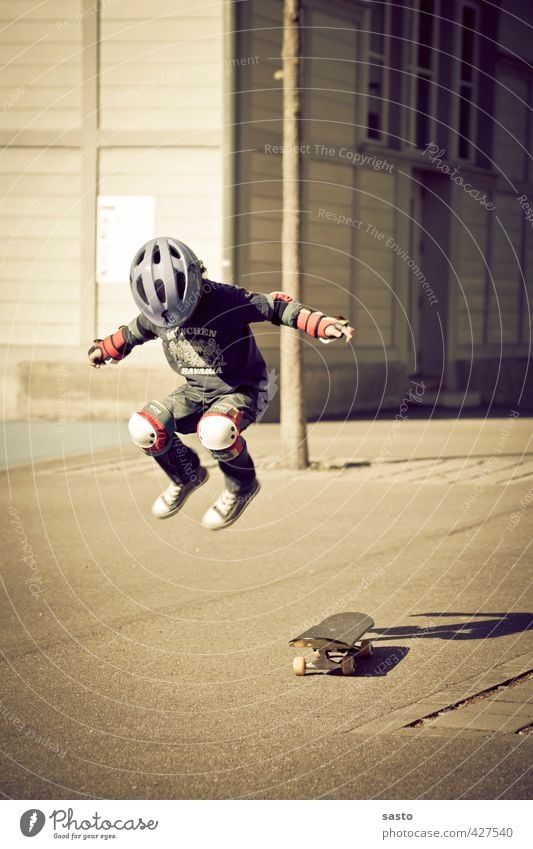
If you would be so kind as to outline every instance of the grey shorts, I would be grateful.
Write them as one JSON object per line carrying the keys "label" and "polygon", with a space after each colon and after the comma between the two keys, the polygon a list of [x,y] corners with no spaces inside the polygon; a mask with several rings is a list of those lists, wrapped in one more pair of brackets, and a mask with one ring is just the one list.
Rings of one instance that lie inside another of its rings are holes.
{"label": "grey shorts", "polygon": [[176,432],[184,434],[194,433],[200,419],[214,403],[223,402],[232,406],[242,412],[242,419],[239,425],[241,431],[245,429],[256,420],[260,412],[260,392],[252,387],[242,387],[231,393],[225,394],[206,400],[201,393],[185,384],[165,398],[162,403],[171,411],[176,423]]}

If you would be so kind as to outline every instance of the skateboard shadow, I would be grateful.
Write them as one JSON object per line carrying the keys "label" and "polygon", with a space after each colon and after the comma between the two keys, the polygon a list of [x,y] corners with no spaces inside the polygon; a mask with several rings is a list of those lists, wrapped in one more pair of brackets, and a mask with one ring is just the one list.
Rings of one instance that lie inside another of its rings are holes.
{"label": "skateboard shadow", "polygon": [[[388,674],[405,658],[409,651],[409,648],[402,646],[375,647],[373,655],[369,658],[356,660],[356,665],[355,674],[349,677],[382,677]],[[340,668],[331,670],[326,674],[330,675],[338,675],[342,676],[342,671]],[[320,675],[325,673],[316,670],[309,669],[306,673],[306,677],[314,674]]]}
{"label": "skateboard shadow", "polygon": [[438,613],[428,613],[414,614],[413,617],[439,618],[445,620],[442,624],[426,626],[413,625],[399,626],[392,626],[388,628],[372,628],[372,641],[402,638],[432,638],[449,640],[453,639],[464,640],[485,639],[526,632],[533,629],[533,614],[525,612],[474,613],[462,612],[454,612]]}
{"label": "skateboard shadow", "polygon": [[374,652],[371,658],[361,661],[356,668],[356,677],[384,677],[403,661],[410,649],[404,646],[374,646]]}

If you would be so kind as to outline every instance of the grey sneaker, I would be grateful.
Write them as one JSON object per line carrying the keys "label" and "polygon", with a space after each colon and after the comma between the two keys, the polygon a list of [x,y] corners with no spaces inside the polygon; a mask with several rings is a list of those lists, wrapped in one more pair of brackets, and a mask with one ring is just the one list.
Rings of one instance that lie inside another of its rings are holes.
{"label": "grey sneaker", "polygon": [[259,481],[256,479],[251,489],[243,493],[232,493],[226,488],[221,494],[214,505],[206,512],[202,520],[202,525],[206,528],[213,530],[220,529],[228,526],[235,522],[261,488]]}
{"label": "grey sneaker", "polygon": [[208,470],[201,466],[199,466],[196,476],[196,480],[189,483],[179,484],[170,484],[156,500],[152,506],[151,511],[152,515],[160,519],[164,519],[170,517],[180,510],[191,493],[205,483],[209,476]]}

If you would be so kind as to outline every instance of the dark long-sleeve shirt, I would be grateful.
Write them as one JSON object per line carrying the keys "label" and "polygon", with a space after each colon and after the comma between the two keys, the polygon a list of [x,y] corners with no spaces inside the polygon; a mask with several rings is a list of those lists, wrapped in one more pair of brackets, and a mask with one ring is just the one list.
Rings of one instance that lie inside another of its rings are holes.
{"label": "dark long-sleeve shirt", "polygon": [[200,300],[192,315],[181,326],[168,329],[154,325],[140,313],[123,331],[127,346],[135,346],[156,338],[161,338],[167,360],[174,371],[186,378],[189,384],[196,388],[209,398],[234,391],[238,387],[261,387],[267,384],[267,368],[263,357],[258,348],[250,327],[251,323],[269,321],[276,325],[296,326],[297,315],[304,306],[283,295],[270,295],[249,292],[243,288],[204,280]]}

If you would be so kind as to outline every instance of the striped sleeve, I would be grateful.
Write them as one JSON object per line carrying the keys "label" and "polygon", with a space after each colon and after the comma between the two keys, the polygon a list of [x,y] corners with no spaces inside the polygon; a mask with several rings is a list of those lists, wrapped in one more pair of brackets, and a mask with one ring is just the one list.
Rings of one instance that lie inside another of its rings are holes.
{"label": "striped sleeve", "polygon": [[156,334],[151,328],[146,319],[140,313],[136,318],[131,321],[123,330],[125,341],[132,347],[143,344],[148,341],[158,338]]}

